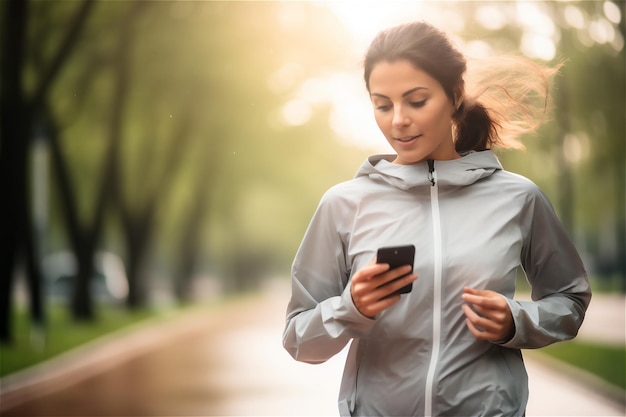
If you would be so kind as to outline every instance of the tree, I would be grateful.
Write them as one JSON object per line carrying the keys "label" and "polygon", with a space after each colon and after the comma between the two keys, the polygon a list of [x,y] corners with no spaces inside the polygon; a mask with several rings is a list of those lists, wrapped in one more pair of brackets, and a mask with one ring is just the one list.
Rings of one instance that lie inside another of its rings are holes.
{"label": "tree", "polygon": [[27,159],[33,124],[43,111],[46,98],[60,71],[67,62],[90,12],[93,4],[93,0],[87,0],[79,6],[54,54],[47,64],[32,93],[28,95],[23,78],[26,64],[25,53],[29,1],[10,0],[4,3],[3,26],[2,61],[1,126],[2,132],[1,136],[0,171],[3,188],[13,203],[4,205],[0,214],[0,232],[5,237],[0,248],[0,262],[3,267],[0,271],[3,288],[0,304],[3,313],[0,322],[0,340],[11,341],[10,319],[12,286],[14,270],[21,253],[25,255],[27,276],[30,287],[32,316],[35,322],[43,324],[43,310],[41,296],[41,274],[38,257],[32,235],[33,231],[27,183]]}
{"label": "tree", "polygon": [[[1,315],[0,320],[0,338],[4,343],[12,340],[10,324],[11,298],[14,270],[17,256],[23,246],[20,239],[23,221],[26,211],[26,142],[28,117],[26,112],[27,100],[22,89],[22,65],[24,58],[24,40],[27,18],[27,3],[17,0],[4,2],[2,26],[2,49],[0,83],[0,147],[0,176],[5,204],[0,205],[0,233],[3,237],[0,241],[0,298]],[[10,205],[5,203],[14,200]]]}

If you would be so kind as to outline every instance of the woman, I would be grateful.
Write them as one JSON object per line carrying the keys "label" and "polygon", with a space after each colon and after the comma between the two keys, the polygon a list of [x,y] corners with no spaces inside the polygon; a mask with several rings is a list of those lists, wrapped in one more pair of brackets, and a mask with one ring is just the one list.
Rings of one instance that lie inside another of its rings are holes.
{"label": "woman", "polygon": [[[504,171],[491,149],[516,145],[513,138],[536,127],[527,125],[533,105],[513,98],[520,94],[527,99],[544,86],[546,95],[550,71],[520,60],[515,64],[524,78],[510,77],[511,72],[500,73],[509,83],[490,76],[498,88],[484,89],[477,98],[465,92],[466,61],[441,32],[423,21],[391,28],[375,37],[365,57],[364,76],[378,126],[397,154],[372,156],[363,164],[354,179],[331,188],[322,198],[295,258],[292,273],[292,292],[282,344],[297,361],[322,363],[351,343],[338,400],[341,415],[378,415],[523,416],[528,398],[527,376],[520,349],[537,348],[576,336],[592,294],[582,262],[544,194],[529,179]],[[376,263],[376,250],[382,246],[415,245],[414,275],[410,265],[390,270],[389,265]],[[532,288],[532,301],[514,300],[516,270],[521,265]],[[395,291],[413,282],[413,291],[400,295]]]}

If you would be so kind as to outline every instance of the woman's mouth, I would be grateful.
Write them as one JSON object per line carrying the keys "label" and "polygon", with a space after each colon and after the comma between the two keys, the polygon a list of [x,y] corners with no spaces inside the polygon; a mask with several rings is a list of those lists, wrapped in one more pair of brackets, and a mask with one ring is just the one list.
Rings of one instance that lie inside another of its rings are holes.
{"label": "woman's mouth", "polygon": [[397,137],[393,139],[401,143],[406,144],[404,143],[409,143],[417,139],[422,135],[420,133],[420,135],[405,137]]}

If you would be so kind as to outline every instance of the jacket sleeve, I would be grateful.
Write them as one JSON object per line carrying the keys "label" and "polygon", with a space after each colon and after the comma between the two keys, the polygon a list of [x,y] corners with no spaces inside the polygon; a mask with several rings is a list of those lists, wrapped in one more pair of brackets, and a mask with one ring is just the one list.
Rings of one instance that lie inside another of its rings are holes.
{"label": "jacket sleeve", "polygon": [[359,337],[367,333],[375,321],[360,314],[353,303],[349,285],[350,267],[347,263],[346,248],[346,231],[335,219],[345,219],[350,211],[328,192],[322,200],[315,213],[296,255],[292,268],[292,294],[287,308],[286,323],[283,335],[283,345],[295,360],[311,363],[319,363],[324,362],[343,349],[352,338]]}
{"label": "jacket sleeve", "polygon": [[551,204],[545,195],[535,186],[529,197],[528,203],[522,216],[524,240],[521,262],[532,290],[531,295],[532,301],[508,300],[514,320],[516,329],[514,337],[502,346],[520,348],[539,348],[555,342],[575,338],[582,323],[591,298],[589,281],[583,264],[574,246],[556,215]]}

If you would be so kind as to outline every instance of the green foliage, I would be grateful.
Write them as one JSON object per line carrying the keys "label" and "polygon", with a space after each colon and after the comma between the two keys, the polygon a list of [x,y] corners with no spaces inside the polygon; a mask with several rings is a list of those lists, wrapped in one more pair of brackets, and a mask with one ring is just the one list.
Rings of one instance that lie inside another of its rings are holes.
{"label": "green foliage", "polygon": [[579,341],[569,341],[551,345],[541,350],[543,352],[555,358],[594,374],[604,380],[611,384],[626,390],[626,360],[625,347],[621,346],[609,345]]}
{"label": "green foliage", "polygon": [[[272,259],[282,259],[282,268],[288,267],[285,254],[291,255],[323,189],[352,175],[365,154],[336,145],[336,135],[319,115],[305,127],[293,127],[276,120],[284,103],[292,97],[303,80],[339,63],[345,58],[334,35],[338,32],[319,31],[319,23],[336,25],[329,12],[309,4],[287,4],[275,2],[98,2],[74,53],[64,67],[52,91],[50,105],[61,130],[62,150],[67,157],[83,223],[93,216],[106,151],[112,135],[116,76],[121,29],[123,21],[132,19],[133,35],[121,40],[131,53],[126,86],[127,100],[123,104],[121,164],[118,169],[124,203],[135,213],[156,201],[158,226],[152,242],[159,268],[171,269],[178,260],[183,224],[197,204],[206,204],[206,212],[196,220],[201,239],[198,246],[202,264],[227,276],[231,264],[238,261],[242,253],[266,253]],[[70,20],[75,8],[64,2],[32,2],[28,73],[39,74],[41,62],[60,42],[59,24]],[[104,245],[124,256],[126,251],[120,231],[119,214],[111,207]],[[47,231],[55,246],[64,242],[55,184],[51,181],[52,222]],[[269,81],[285,64],[299,67],[297,79],[282,82],[280,92],[271,89]],[[167,164],[173,150],[183,152],[180,161],[173,169]],[[172,183],[171,193],[163,193],[164,180]],[[140,3],[140,12],[130,15]]]}

